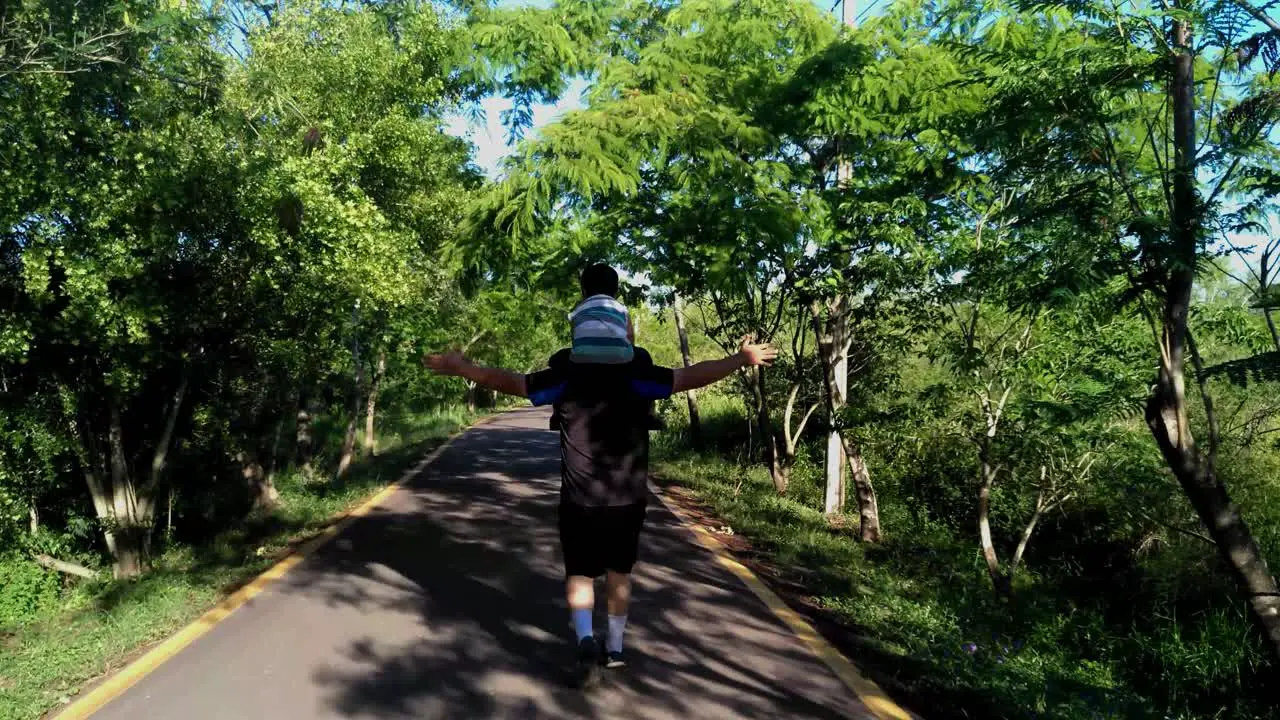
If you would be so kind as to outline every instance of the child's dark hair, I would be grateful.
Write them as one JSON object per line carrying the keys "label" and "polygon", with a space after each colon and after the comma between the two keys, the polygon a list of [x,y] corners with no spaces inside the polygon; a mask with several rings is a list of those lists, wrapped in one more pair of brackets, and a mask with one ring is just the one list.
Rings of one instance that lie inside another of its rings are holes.
{"label": "child's dark hair", "polygon": [[616,298],[619,288],[619,278],[617,273],[611,266],[604,264],[594,264],[584,270],[580,279],[582,294],[584,298],[596,295],[605,295]]}

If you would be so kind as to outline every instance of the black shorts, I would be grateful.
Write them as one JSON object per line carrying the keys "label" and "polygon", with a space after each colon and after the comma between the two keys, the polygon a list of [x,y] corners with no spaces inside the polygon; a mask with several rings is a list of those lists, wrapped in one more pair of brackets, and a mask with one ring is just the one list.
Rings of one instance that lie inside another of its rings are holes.
{"label": "black shorts", "polygon": [[559,531],[566,576],[598,577],[607,571],[630,573],[637,559],[639,538],[644,521],[646,507],[644,503],[611,507],[588,507],[562,500],[559,510]]}

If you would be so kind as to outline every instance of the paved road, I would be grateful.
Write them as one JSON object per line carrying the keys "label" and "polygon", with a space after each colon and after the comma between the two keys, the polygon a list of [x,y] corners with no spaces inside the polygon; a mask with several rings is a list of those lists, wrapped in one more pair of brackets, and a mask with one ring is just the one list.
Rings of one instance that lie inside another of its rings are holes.
{"label": "paved road", "polygon": [[523,410],[466,433],[423,473],[267,590],[93,716],[94,720],[388,718],[859,718],[870,717],[849,690],[812,654],[658,502],[650,508],[628,632],[631,665],[588,696],[565,686],[571,632],[564,604],[554,520],[558,486],[557,436],[547,430],[546,413]]}

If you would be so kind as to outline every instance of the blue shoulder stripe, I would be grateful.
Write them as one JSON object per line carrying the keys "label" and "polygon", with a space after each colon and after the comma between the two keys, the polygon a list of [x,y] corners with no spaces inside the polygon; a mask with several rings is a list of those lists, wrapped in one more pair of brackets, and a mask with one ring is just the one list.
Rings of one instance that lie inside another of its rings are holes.
{"label": "blue shoulder stripe", "polygon": [[543,406],[553,404],[559,400],[566,386],[566,382],[562,382],[530,393],[528,398],[534,406]]}
{"label": "blue shoulder stripe", "polygon": [[646,399],[660,400],[670,397],[672,393],[672,389],[669,384],[640,379],[632,379],[631,384],[632,390],[637,394]]}

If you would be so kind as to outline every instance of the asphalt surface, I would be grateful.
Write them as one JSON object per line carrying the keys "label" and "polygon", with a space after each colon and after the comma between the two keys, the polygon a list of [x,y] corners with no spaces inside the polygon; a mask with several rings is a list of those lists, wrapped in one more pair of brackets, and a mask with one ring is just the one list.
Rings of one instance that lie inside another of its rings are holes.
{"label": "asphalt surface", "polygon": [[[851,691],[736,579],[656,500],[650,505],[627,634],[629,669],[608,672],[600,688],[586,694],[568,687],[572,633],[565,605],[555,521],[558,498],[558,443],[543,411],[520,411],[464,434],[431,466],[253,600],[94,715],[94,720],[181,719],[468,718],[871,718]],[[598,592],[597,628],[604,628],[602,592]]]}

